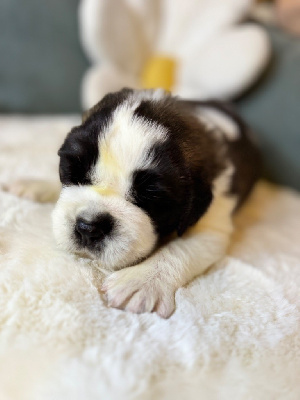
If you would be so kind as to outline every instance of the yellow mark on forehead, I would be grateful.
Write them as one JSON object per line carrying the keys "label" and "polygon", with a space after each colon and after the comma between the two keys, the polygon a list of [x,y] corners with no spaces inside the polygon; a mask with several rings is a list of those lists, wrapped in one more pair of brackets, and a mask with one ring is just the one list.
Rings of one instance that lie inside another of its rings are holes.
{"label": "yellow mark on forehead", "polygon": [[103,196],[113,196],[117,195],[117,191],[116,191],[112,188],[108,186],[102,185],[94,185],[90,187],[92,188],[91,189]]}
{"label": "yellow mark on forehead", "polygon": [[103,167],[108,169],[115,174],[120,174],[121,170],[121,168],[117,158],[113,155],[109,147],[108,142],[104,141],[101,146],[100,151],[100,167]]}
{"label": "yellow mark on forehead", "polygon": [[[107,140],[104,139],[100,145],[100,158],[97,167],[100,173],[100,181],[104,181],[102,183],[91,186],[91,189],[103,196],[115,196],[120,194],[117,188],[119,180],[122,175],[122,170],[119,159],[115,155],[111,149],[111,143]],[[113,136],[116,132],[115,128],[112,132]]]}

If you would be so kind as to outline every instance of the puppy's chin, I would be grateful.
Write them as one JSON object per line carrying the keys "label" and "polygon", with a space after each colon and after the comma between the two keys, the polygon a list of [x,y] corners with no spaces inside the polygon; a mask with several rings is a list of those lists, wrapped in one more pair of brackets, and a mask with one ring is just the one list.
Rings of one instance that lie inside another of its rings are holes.
{"label": "puppy's chin", "polygon": [[[157,242],[157,237],[152,223],[148,215],[141,209],[120,197],[114,196],[101,196],[90,188],[85,186],[79,187],[64,187],[52,215],[53,229],[54,236],[59,247],[65,251],[77,254],[82,257],[87,257],[98,261],[101,268],[113,271],[129,266],[134,265],[151,254]],[[91,221],[99,215],[104,213],[109,213],[112,217],[114,221],[114,226],[111,232],[107,235],[93,241],[92,245],[88,246],[80,242],[76,234],[76,221],[81,218]]]}
{"label": "puppy's chin", "polygon": [[[107,271],[108,272],[113,272],[121,270],[128,267],[132,267],[137,265],[148,258],[152,253],[152,248],[146,256],[136,258],[132,257],[126,257],[116,264],[108,264],[105,255],[104,258],[101,254],[97,254],[87,250],[81,249],[73,251],[73,254],[79,258],[86,259],[92,261],[96,261],[96,265],[98,269]],[[66,249],[58,246],[63,250],[70,252]],[[123,263],[126,259],[127,263]]]}

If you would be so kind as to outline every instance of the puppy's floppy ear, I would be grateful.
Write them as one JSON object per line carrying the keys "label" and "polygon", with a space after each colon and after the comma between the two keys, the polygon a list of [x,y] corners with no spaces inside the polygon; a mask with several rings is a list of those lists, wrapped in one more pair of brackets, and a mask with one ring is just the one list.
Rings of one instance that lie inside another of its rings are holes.
{"label": "puppy's floppy ear", "polygon": [[87,110],[82,113],[82,123],[86,122],[87,119],[92,115],[94,111],[94,107],[91,108]]}
{"label": "puppy's floppy ear", "polygon": [[77,138],[75,134],[67,136],[67,137],[62,145],[58,151],[58,155],[61,157],[62,156],[67,156],[78,157],[79,154],[83,153],[85,149],[88,145],[84,140],[85,139]]}
{"label": "puppy's floppy ear", "polygon": [[195,224],[207,210],[211,203],[213,198],[212,188],[210,183],[199,174],[195,173],[187,177],[186,188],[186,193],[187,197],[181,216],[177,230],[178,236],[182,236],[185,231],[191,226]]}
{"label": "puppy's floppy ear", "polygon": [[[87,110],[82,113],[82,123],[85,123],[89,117],[93,115],[95,112],[99,110],[102,99],[101,101],[94,105],[94,106]],[[106,97],[105,95],[104,99]]]}

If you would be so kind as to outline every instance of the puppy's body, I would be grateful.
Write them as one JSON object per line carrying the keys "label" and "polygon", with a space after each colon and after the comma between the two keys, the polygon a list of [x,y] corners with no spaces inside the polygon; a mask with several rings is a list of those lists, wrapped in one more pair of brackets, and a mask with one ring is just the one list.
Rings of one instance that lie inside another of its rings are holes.
{"label": "puppy's body", "polygon": [[54,234],[59,245],[69,251],[81,253],[97,259],[101,267],[111,271],[102,288],[111,306],[136,312],[157,311],[160,316],[167,317],[173,312],[175,291],[205,270],[224,255],[232,230],[232,213],[246,198],[258,176],[259,170],[259,155],[249,136],[246,126],[223,104],[212,102],[185,102],[168,96],[162,91],[136,91],[125,89],[120,92],[108,95],[93,108],[81,126],[73,128],[60,150],[60,176],[63,188],[53,214]]}

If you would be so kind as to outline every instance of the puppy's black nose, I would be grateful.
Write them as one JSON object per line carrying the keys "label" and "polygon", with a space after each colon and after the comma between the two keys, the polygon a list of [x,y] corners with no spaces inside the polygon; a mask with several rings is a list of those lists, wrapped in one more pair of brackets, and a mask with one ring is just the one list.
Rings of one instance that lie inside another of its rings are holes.
{"label": "puppy's black nose", "polygon": [[82,218],[78,218],[76,222],[75,229],[75,233],[80,242],[83,246],[87,246],[100,241],[107,235],[110,233],[113,227],[113,219],[111,215],[107,213],[99,215],[91,221],[88,221]]}

